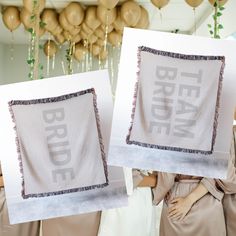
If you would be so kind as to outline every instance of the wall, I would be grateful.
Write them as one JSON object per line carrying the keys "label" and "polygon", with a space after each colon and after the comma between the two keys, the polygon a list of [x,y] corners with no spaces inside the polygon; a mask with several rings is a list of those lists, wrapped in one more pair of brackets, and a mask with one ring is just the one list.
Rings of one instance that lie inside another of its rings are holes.
{"label": "wall", "polygon": [[[28,46],[26,45],[14,45],[14,50],[13,54],[15,59],[11,60],[11,56],[10,45],[6,44],[0,44],[0,84],[6,84],[25,81],[29,80],[28,76],[29,68],[27,64]],[[120,51],[120,49],[118,48],[109,47],[109,57],[106,64],[102,63],[88,55],[83,62],[79,63],[74,60],[73,67],[73,73],[79,73],[93,70],[97,70],[105,68],[109,68],[109,72],[113,90],[114,93],[115,89],[118,70]],[[52,68],[53,60],[54,59],[50,59],[49,62],[50,66],[49,75],[47,73],[47,68],[48,62],[47,58],[42,50],[40,50],[40,63],[42,63],[44,68],[43,71],[38,72],[44,75],[45,78],[63,75],[67,72],[67,65],[65,56],[65,52],[66,48],[64,47],[56,54],[55,60],[54,69]]]}

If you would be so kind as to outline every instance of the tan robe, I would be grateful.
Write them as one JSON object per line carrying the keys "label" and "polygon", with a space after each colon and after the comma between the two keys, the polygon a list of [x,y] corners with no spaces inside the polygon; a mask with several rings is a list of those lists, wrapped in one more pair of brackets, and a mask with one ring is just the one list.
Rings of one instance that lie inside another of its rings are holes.
{"label": "tan robe", "polygon": [[234,126],[233,131],[234,135],[233,136],[231,148],[231,158],[229,162],[229,164],[228,175],[227,180],[217,180],[217,183],[222,190],[223,190],[225,194],[223,199],[223,203],[225,218],[226,226],[227,236],[235,236],[236,234],[236,176],[235,159],[236,139],[236,126]]}
{"label": "tan robe", "polygon": [[42,221],[42,236],[97,236],[98,231],[100,222],[100,218],[101,214],[100,212],[96,212],[92,213],[82,214],[81,215],[65,217],[58,218],[47,220]]}
{"label": "tan robe", "polygon": [[[3,188],[0,188],[0,236],[39,236],[39,233],[40,225],[39,221],[35,222],[26,223],[20,224],[10,225],[9,220],[7,207],[6,202],[5,193]],[[2,172],[1,171],[1,165],[0,168],[0,176]]]}
{"label": "tan robe", "polygon": [[[158,180],[157,186],[153,190],[153,202],[155,206],[164,199],[161,217],[160,228],[160,236],[225,236],[226,234],[223,210],[223,207],[221,201],[223,194],[222,192],[218,191],[215,185],[215,181],[211,179],[187,176],[173,174],[158,172],[157,180]],[[209,192],[195,203],[193,205],[191,209],[182,221],[173,220],[168,217],[168,208],[171,207],[170,201],[174,198],[179,197],[184,197],[188,195],[193,189],[195,189],[200,182],[207,188]]]}

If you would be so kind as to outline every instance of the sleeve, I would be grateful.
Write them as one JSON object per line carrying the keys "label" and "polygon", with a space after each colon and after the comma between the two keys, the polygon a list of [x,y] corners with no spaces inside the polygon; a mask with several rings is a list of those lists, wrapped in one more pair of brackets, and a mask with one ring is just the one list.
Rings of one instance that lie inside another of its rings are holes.
{"label": "sleeve", "polygon": [[210,194],[220,201],[221,201],[224,195],[224,193],[217,189],[216,182],[214,179],[206,178],[202,178],[201,182],[207,189]]}
{"label": "sleeve", "polygon": [[236,169],[234,164],[235,162],[235,144],[233,139],[231,146],[230,157],[230,158],[228,166],[228,170],[227,179],[225,180],[217,179],[216,181],[219,187],[223,190],[225,194],[236,194]]}
{"label": "sleeve", "polygon": [[175,182],[175,180],[176,174],[172,174],[163,172],[157,172],[157,183],[156,187],[152,188],[153,199],[153,203],[154,205],[158,205],[165,197],[166,195],[173,186]]}
{"label": "sleeve", "polygon": [[134,169],[132,170],[133,184],[133,188],[136,188],[142,180],[143,180],[144,176],[138,169]]}

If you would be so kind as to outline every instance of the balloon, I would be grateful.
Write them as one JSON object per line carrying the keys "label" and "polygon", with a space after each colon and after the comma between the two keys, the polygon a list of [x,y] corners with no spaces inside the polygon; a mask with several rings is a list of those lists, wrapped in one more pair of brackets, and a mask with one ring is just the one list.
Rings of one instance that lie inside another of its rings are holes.
{"label": "balloon", "polygon": [[169,2],[169,0],[151,0],[151,1],[153,4],[154,5],[158,8],[160,9],[167,5]]}
{"label": "balloon", "polygon": [[203,1],[204,0],[185,0],[188,5],[194,8],[198,7]]}
{"label": "balloon", "polygon": [[113,23],[113,28],[114,26],[115,30],[120,31],[118,30],[122,31],[121,30],[123,31],[123,28],[128,25],[123,21],[123,19],[121,17],[121,13],[120,6],[117,10],[117,15],[116,19]]}
{"label": "balloon", "polygon": [[126,1],[128,2],[124,2],[121,7],[121,17],[128,26],[134,27],[138,22],[141,16],[141,10],[139,6],[136,2],[132,1]]}
{"label": "balloon", "polygon": [[88,36],[92,34],[93,32],[93,30],[89,28],[86,24],[87,23],[84,23],[80,26],[82,26],[82,29]]}
{"label": "balloon", "polygon": [[108,52],[104,50],[100,52],[99,55],[99,59],[102,60],[102,61],[107,59],[108,53]]}
{"label": "balloon", "polygon": [[49,40],[45,42],[44,47],[44,51],[45,55],[50,57],[51,59],[57,52],[58,48],[56,43],[52,40]]}
{"label": "balloon", "polygon": [[54,36],[55,40],[60,44],[63,44],[65,41],[65,39],[63,35],[61,34]]}
{"label": "balloon", "polygon": [[146,29],[148,28],[150,23],[149,20],[149,16],[147,11],[144,7],[140,6],[141,10],[141,16],[138,22],[135,26],[135,28]]}
{"label": "balloon", "polygon": [[94,30],[100,26],[101,22],[98,20],[97,15],[97,7],[93,6],[89,6],[86,10],[85,20],[84,21],[88,27],[92,29],[93,30]]}
{"label": "balloon", "polygon": [[81,37],[79,34],[74,36],[73,37],[71,40],[72,42],[76,43],[80,42],[82,38]]}
{"label": "balloon", "polygon": [[112,9],[113,8],[118,4],[119,0],[98,0],[98,4],[100,4],[108,9]]}
{"label": "balloon", "polygon": [[65,16],[65,13],[66,12],[62,11],[59,16],[59,22],[63,29],[68,31],[72,31],[74,28],[67,20]]}
{"label": "balloon", "polygon": [[80,43],[75,45],[74,55],[75,59],[79,61],[83,60],[85,55],[87,51],[85,47],[81,44]]}
{"label": "balloon", "polygon": [[80,34],[81,38],[84,39],[88,39],[88,37],[87,33],[82,30],[81,29]]}
{"label": "balloon", "polygon": [[[229,0],[218,0],[220,6],[222,6]],[[215,6],[214,5],[216,1],[217,0],[209,0],[209,1],[211,4],[211,5]]]}
{"label": "balloon", "polygon": [[105,34],[103,30],[104,29],[101,29],[100,27],[96,29],[94,33],[97,37],[103,39],[104,41],[105,37]]}
{"label": "balloon", "polygon": [[50,32],[52,32],[56,29],[59,24],[57,19],[58,17],[57,12],[53,9],[45,9],[42,14],[42,20],[45,24],[45,29]]}
{"label": "balloon", "polygon": [[105,43],[104,40],[98,38],[98,41],[97,39],[96,44],[100,46],[101,47],[103,47]]}
{"label": "balloon", "polygon": [[33,28],[34,28],[34,24],[31,19],[31,13],[29,12],[24,8],[23,8],[20,13],[20,17],[21,21],[26,29]]}
{"label": "balloon", "polygon": [[122,36],[118,33],[116,31],[112,31],[108,36],[108,41],[114,46],[119,46],[121,44],[122,40]]}
{"label": "balloon", "polygon": [[69,30],[69,33],[73,36],[78,35],[81,29],[81,27],[79,26],[75,27],[73,27],[73,30]]}
{"label": "balloon", "polygon": [[2,18],[5,25],[10,31],[12,31],[16,29],[20,26],[21,23],[20,18],[20,13],[17,7],[9,6],[8,8],[7,6],[3,13]]}
{"label": "balloon", "polygon": [[67,31],[64,30],[63,33],[64,38],[68,41],[70,41],[72,38],[71,34]]}
{"label": "balloon", "polygon": [[104,7],[100,5],[97,8],[97,16],[100,21],[105,25],[109,25],[113,23],[115,21],[117,13],[116,8],[111,9],[107,9]]}
{"label": "balloon", "polygon": [[39,11],[42,12],[43,8],[44,10],[46,0],[37,0],[36,6],[34,6],[34,0],[23,0],[23,4],[24,8],[25,8],[30,12],[32,13],[34,9],[34,8],[39,6]]}
{"label": "balloon", "polygon": [[91,44],[93,44],[97,41],[98,37],[93,34],[88,37],[88,42]]}
{"label": "balloon", "polygon": [[76,26],[81,24],[84,18],[84,11],[81,5],[77,2],[71,2],[65,9],[65,14],[66,18],[70,24]]}
{"label": "balloon", "polygon": [[99,55],[100,51],[101,51],[101,47],[99,45],[95,44],[93,44],[92,47],[92,54],[95,56]]}
{"label": "balloon", "polygon": [[54,35],[58,35],[62,33],[63,32],[63,28],[58,24],[54,30],[53,31],[49,31]]}
{"label": "balloon", "polygon": [[113,30],[113,26],[111,25],[106,25],[108,26],[104,25],[102,25],[101,24],[100,29],[102,29],[105,35],[106,29],[108,34],[109,33]]}

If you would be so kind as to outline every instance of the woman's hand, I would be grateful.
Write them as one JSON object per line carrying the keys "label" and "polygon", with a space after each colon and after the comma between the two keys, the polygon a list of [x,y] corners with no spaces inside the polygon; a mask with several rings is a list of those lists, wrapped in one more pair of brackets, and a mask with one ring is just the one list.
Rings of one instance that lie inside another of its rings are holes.
{"label": "woman's hand", "polygon": [[193,204],[192,200],[187,196],[188,197],[182,197],[176,198],[171,201],[170,200],[170,204],[174,204],[169,208],[168,213],[168,217],[172,218],[170,219],[182,220],[187,214],[190,210]]}

